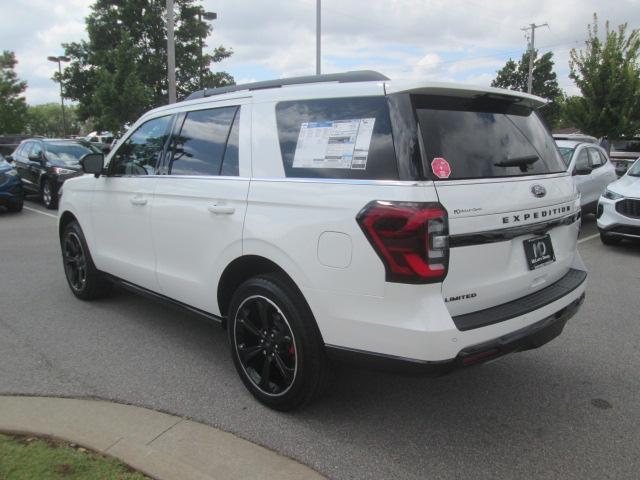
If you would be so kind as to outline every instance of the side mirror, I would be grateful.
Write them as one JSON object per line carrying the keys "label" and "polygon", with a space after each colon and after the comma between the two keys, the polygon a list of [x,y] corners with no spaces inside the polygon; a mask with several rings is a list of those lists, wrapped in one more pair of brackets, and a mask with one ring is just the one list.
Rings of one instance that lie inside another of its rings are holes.
{"label": "side mirror", "polygon": [[588,167],[576,167],[573,172],[573,175],[589,175],[592,171],[592,169]]}
{"label": "side mirror", "polygon": [[79,161],[83,171],[90,174],[94,174],[97,179],[102,172],[104,167],[104,155],[99,153],[88,153],[82,157]]}
{"label": "side mirror", "polygon": [[13,163],[14,159],[13,159],[12,155],[7,155],[5,158],[6,161],[10,163]]}
{"label": "side mirror", "polygon": [[29,161],[40,162],[42,161],[42,156],[37,154],[29,154],[28,157]]}

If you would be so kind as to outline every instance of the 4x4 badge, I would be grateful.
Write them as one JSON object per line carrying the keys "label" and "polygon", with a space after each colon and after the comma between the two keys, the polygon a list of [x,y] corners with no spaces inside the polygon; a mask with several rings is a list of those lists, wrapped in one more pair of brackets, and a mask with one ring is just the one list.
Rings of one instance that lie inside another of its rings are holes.
{"label": "4x4 badge", "polygon": [[542,185],[536,184],[531,187],[531,191],[534,196],[538,198],[544,197],[546,194],[546,189]]}

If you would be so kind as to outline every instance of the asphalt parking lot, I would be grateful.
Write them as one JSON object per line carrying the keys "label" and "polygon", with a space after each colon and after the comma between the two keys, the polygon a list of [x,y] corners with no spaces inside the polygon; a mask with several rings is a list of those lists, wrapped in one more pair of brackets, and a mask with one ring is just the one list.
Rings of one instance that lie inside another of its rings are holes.
{"label": "asphalt parking lot", "polygon": [[499,361],[437,379],[405,377],[346,368],[338,370],[327,396],[299,413],[285,414],[270,411],[253,400],[237,377],[228,352],[225,331],[200,319],[121,290],[107,299],[87,304],[75,299],[67,287],[60,259],[55,217],[31,200],[21,214],[0,213],[0,393],[93,397],[149,407],[211,424],[304,462],[331,478],[475,479],[516,478],[637,479],[640,464],[640,243],[606,248],[595,235],[595,220],[590,216],[585,219],[579,248],[590,273],[586,303],[558,339],[538,350],[508,356]]}

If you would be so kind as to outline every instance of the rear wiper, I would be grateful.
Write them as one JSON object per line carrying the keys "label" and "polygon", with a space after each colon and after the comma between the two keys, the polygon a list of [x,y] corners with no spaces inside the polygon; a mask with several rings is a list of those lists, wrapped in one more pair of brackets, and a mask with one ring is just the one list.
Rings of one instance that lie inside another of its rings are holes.
{"label": "rear wiper", "polygon": [[520,167],[521,171],[523,172],[527,171],[528,167],[540,159],[537,155],[530,155],[526,156],[509,158],[507,160],[494,163],[495,166],[502,167],[513,167],[515,166]]}

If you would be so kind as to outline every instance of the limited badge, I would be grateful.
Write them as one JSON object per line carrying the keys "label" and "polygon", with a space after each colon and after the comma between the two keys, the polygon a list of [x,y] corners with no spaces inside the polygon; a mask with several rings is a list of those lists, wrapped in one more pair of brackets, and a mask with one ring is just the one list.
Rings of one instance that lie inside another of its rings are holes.
{"label": "limited badge", "polygon": [[439,178],[449,178],[451,172],[451,168],[449,164],[445,158],[437,157],[432,160],[431,165],[432,170],[435,176]]}

